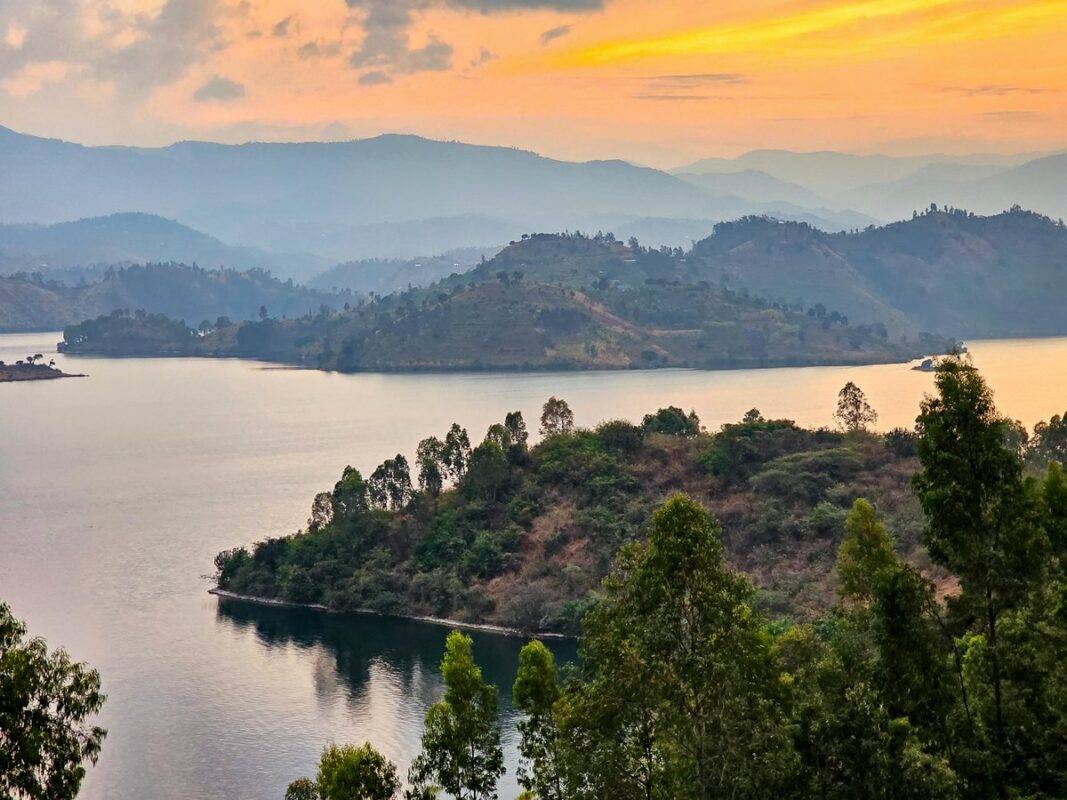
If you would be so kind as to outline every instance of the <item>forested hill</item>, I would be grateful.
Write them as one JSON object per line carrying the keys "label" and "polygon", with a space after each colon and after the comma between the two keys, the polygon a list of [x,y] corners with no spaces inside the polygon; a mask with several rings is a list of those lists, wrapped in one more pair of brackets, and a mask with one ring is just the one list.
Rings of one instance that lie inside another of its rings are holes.
{"label": "forested hill", "polygon": [[353,300],[352,295],[316,291],[274,278],[268,272],[257,269],[241,272],[230,270],[206,270],[198,267],[171,263],[107,269],[100,281],[77,286],[67,286],[46,280],[41,275],[24,273],[0,278],[0,331],[52,330],[119,309],[141,309],[197,324],[206,319],[213,323],[221,316],[237,321],[259,317],[261,307],[277,316],[300,315],[324,306],[338,308]]}
{"label": "forested hill", "polygon": [[1062,222],[1016,208],[988,218],[957,210],[931,210],[905,221],[852,233],[826,234],[802,223],[786,223],[752,217],[716,226],[714,234],[693,247],[683,271],[714,283],[744,290],[760,297],[804,305],[820,303],[858,322],[882,322],[894,330],[926,330],[959,337],[981,337],[1065,334],[1067,328],[1067,231]]}
{"label": "forested hill", "polygon": [[140,332],[144,340],[166,343],[161,352],[261,358],[339,370],[493,369],[564,369],[680,366],[718,368],[904,361],[951,347],[948,339],[893,339],[883,325],[853,326],[840,314],[819,309],[791,309],[696,282],[683,282],[674,277],[681,255],[626,246],[609,237],[590,238],[578,235],[541,235],[522,240],[468,273],[453,275],[429,287],[391,295],[344,312],[315,314],[287,320],[269,319],[236,326],[221,326],[204,336],[168,335],[175,330],[165,319],[108,317],[65,330],[67,352],[123,354]]}

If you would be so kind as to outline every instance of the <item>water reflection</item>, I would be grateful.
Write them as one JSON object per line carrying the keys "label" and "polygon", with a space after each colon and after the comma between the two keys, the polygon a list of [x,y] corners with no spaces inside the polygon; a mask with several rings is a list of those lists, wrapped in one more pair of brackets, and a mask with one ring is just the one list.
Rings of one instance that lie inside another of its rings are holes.
{"label": "water reflection", "polygon": [[[252,637],[264,652],[276,656],[292,652],[311,669],[316,703],[322,712],[342,703],[356,741],[368,740],[397,764],[403,774],[416,754],[425,711],[442,696],[443,688],[439,668],[448,627],[407,620],[363,615],[332,614],[306,609],[266,606],[220,597],[215,622],[229,633]],[[485,679],[498,687],[500,694],[500,716],[505,735],[505,753],[510,772],[502,783],[502,797],[514,795],[514,766],[517,762],[517,742],[514,730],[515,713],[510,690],[515,678],[522,639],[477,631],[466,631],[473,639],[474,654]],[[552,640],[547,642],[561,665],[576,658],[576,644],[571,641]]]}

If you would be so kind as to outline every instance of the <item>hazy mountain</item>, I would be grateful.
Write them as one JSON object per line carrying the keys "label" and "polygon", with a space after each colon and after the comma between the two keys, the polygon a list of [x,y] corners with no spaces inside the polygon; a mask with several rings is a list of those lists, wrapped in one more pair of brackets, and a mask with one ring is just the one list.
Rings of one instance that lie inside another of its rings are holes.
{"label": "hazy mountain", "polygon": [[[815,193],[825,206],[836,209],[851,209],[881,220],[903,219],[934,204],[968,208],[982,214],[993,214],[1017,204],[1054,217],[1067,216],[1067,195],[1062,188],[1067,177],[1067,154],[1006,156],[989,154],[960,157],[937,156],[895,157],[876,155],[858,155],[830,152],[796,153],[787,151],[759,150],[732,159],[710,158],[677,169],[674,173],[705,189],[721,180],[734,181],[739,169],[757,170],[786,185]],[[772,194],[776,187],[765,182],[765,191]],[[800,202],[806,207],[815,204],[810,198]]]}
{"label": "hazy mountain", "polygon": [[493,257],[501,248],[467,248],[452,250],[437,256],[408,259],[367,259],[339,264],[316,276],[308,283],[309,287],[326,291],[347,290],[367,295],[373,294],[386,295],[399,290],[425,286],[454,273],[465,273],[484,260]]}
{"label": "hazy mountain", "polygon": [[825,234],[806,225],[751,218],[717,226],[714,235],[699,243],[690,255],[690,268],[706,275],[707,280],[787,303],[820,304],[860,322],[880,321],[896,330],[926,330],[961,337],[1067,334],[1067,227],[1044,216],[1021,210],[985,217],[961,211],[924,213],[913,219],[852,234]]}
{"label": "hazy mountain", "polygon": [[268,268],[287,276],[306,274],[325,267],[324,260],[315,256],[277,255],[256,248],[233,246],[174,221],[143,213],[119,213],[111,215],[49,225],[21,224],[0,226],[0,274],[22,271],[54,271],[94,265],[163,262],[196,263],[204,267],[225,267],[235,269]]}
{"label": "hazy mountain", "polygon": [[[846,228],[851,221],[837,218],[836,212],[803,207],[804,194],[779,188],[761,200],[759,181],[770,191],[770,179],[750,175],[728,179],[732,184],[704,189],[665,172],[618,161],[564,162],[513,148],[479,146],[390,134],[351,142],[218,144],[185,141],[163,148],[93,147],[23,135],[0,127],[0,220],[9,223],[47,223],[133,211],[170,218],[225,242],[240,243],[274,253],[309,252],[336,262],[362,258],[406,258],[463,247],[503,244],[530,230],[609,230],[643,218],[717,221],[755,212],[823,222],[831,229]],[[271,268],[295,277],[309,274],[304,268],[280,269],[293,258],[277,257]],[[744,184],[745,197],[733,193],[734,184]],[[114,250],[132,249],[119,242]]]}
{"label": "hazy mountain", "polygon": [[782,180],[759,170],[747,169],[735,172],[695,173],[676,173],[679,177],[711,194],[733,195],[752,202],[784,202],[814,208],[828,205],[827,200],[808,189],[800,185]]}
{"label": "hazy mountain", "polygon": [[565,162],[514,149],[435,141],[413,136],[386,135],[361,141],[318,143],[253,143],[235,146],[187,141],[161,148],[91,147],[28,136],[0,128],[0,171],[6,178],[0,188],[0,217],[10,222],[49,222],[134,209],[173,218],[228,241],[258,242],[268,229],[286,231],[295,250],[318,244],[302,226],[367,225],[470,214],[523,220],[527,226],[563,225],[589,213],[651,214],[668,216],[700,214],[708,202],[703,192],[669,174],[619,161]]}
{"label": "hazy mountain", "polygon": [[23,274],[0,278],[0,331],[41,330],[55,329],[119,309],[139,309],[187,320],[194,325],[205,319],[213,321],[222,315],[239,320],[255,318],[263,305],[273,314],[295,316],[318,311],[322,305],[337,308],[355,299],[352,295],[322,292],[278,280],[265,271],[210,270],[177,264],[151,264],[121,268],[108,268],[99,282],[78,286],[65,286]]}
{"label": "hazy mountain", "polygon": [[796,184],[829,199],[848,191],[869,185],[897,181],[935,164],[951,164],[964,167],[973,165],[981,170],[991,166],[1012,167],[1037,158],[1038,154],[1003,155],[989,154],[956,157],[941,155],[902,157],[879,155],[860,155],[830,151],[800,152],[781,150],[753,150],[735,158],[707,158],[672,170],[673,174],[706,174],[735,173],[740,170],[758,170],[782,181]]}

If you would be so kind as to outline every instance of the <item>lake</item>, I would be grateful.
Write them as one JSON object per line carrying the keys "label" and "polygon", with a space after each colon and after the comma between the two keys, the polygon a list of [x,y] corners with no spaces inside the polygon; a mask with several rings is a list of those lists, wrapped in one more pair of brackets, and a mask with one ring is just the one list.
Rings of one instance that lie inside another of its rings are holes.
{"label": "lake", "polygon": [[[40,635],[100,669],[108,699],[101,721],[110,731],[98,766],[91,768],[81,796],[89,800],[279,800],[289,780],[311,773],[324,743],[371,741],[405,771],[418,746],[422,715],[442,690],[437,669],[447,628],[419,623],[222,603],[206,593],[214,555],[223,549],[302,527],[315,493],[333,485],[346,463],[366,472],[398,451],[411,459],[417,441],[458,421],[475,437],[515,408],[535,430],[541,404],[553,393],[569,401],[581,426],[616,417],[635,419],[665,404],[694,408],[709,429],[740,418],[750,407],[808,425],[830,425],[838,390],[848,379],[858,383],[880,415],[879,429],[911,424],[934,376],[899,365],[702,372],[681,370],[584,373],[345,375],[286,369],[237,360],[55,358],[59,367],[87,378],[0,385],[0,597]],[[975,361],[990,381],[1002,411],[1028,425],[1067,409],[1067,338],[970,342]],[[475,655],[489,678],[500,685],[505,722],[513,718],[509,695],[521,640],[475,633]],[[53,354],[59,334],[0,335],[0,359],[12,361],[32,353]],[[573,658],[573,644],[555,643],[560,658]],[[512,768],[500,797],[516,794]],[[514,767],[515,741],[508,741],[509,765]]]}

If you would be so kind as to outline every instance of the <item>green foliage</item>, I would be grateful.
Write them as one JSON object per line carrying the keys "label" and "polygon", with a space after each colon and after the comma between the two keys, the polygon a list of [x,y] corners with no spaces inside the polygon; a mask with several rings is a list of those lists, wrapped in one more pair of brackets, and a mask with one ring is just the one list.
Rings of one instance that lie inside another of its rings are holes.
{"label": "green foliage", "polygon": [[753,408],[740,423],[724,425],[719,433],[714,436],[712,445],[703,457],[703,464],[710,473],[730,483],[745,481],[766,463],[780,456],[804,449],[826,437],[818,432],[803,430],[790,420],[766,420]]}
{"label": "green foliage", "polygon": [[519,781],[521,786],[540,800],[566,800],[563,790],[557,727],[554,715],[554,707],[560,696],[553,654],[543,643],[533,640],[523,647],[520,653],[518,670],[512,693],[516,705],[525,716],[518,724],[520,736],[520,751],[523,761],[519,769]]}
{"label": "green foliage", "polygon": [[574,415],[566,401],[553,396],[548,399],[543,407],[540,425],[541,436],[548,437],[567,433],[574,428]]}
{"label": "green foliage", "polygon": [[379,753],[367,742],[358,747],[350,745],[331,745],[325,748],[321,756],[317,772],[316,787],[320,800],[390,800],[400,787],[395,766]]}
{"label": "green foliage", "polygon": [[839,581],[839,592],[843,597],[864,600],[869,600],[874,596],[875,588],[881,585],[891,573],[899,569],[899,562],[893,550],[892,543],[873,507],[866,500],[857,499],[845,522],[845,537],[838,552],[837,570]]}
{"label": "green foliage", "polygon": [[596,434],[600,442],[607,451],[626,456],[632,456],[639,452],[643,444],[645,430],[624,420],[613,420],[601,423],[596,429]]}
{"label": "green foliage", "polygon": [[511,476],[511,468],[504,450],[497,442],[486,440],[471,452],[468,468],[461,486],[463,492],[469,496],[493,503],[509,488]]}
{"label": "green foliage", "polygon": [[291,782],[288,786],[285,795],[284,800],[320,800],[316,784],[308,778],[301,778]]}
{"label": "green foliage", "polygon": [[422,742],[422,751],[411,765],[410,780],[417,788],[436,784],[458,800],[495,800],[496,784],[504,770],[500,731],[497,719],[497,689],[483,681],[481,672],[473,660],[471,638],[454,630],[448,635],[441,670],[445,685],[445,696],[427,712]]}
{"label": "green foliage", "polygon": [[629,545],[620,555],[615,573],[604,584],[604,599],[586,616],[582,649],[583,680],[568,686],[561,704],[563,739],[572,751],[567,760],[571,781],[599,797],[761,797],[783,785],[792,759],[781,715],[781,696],[772,649],[748,603],[752,592],[746,581],[725,569],[718,527],[698,505],[678,494],[654,513],[647,546]]}
{"label": "green foliage", "polygon": [[1067,412],[1063,415],[1054,415],[1048,422],[1042,421],[1035,424],[1033,434],[1026,446],[1026,456],[1030,462],[1040,465],[1055,461],[1062,465],[1067,464]]}
{"label": "green foliage", "polygon": [[877,422],[878,415],[868,403],[865,395],[859,387],[849,380],[839,392],[837,406],[834,418],[840,428],[846,432],[864,431]]}
{"label": "green foliage", "polygon": [[681,408],[672,406],[659,409],[656,413],[645,415],[641,428],[646,433],[658,433],[681,436],[694,436],[700,433],[700,422],[695,412],[691,410],[687,416]]}
{"label": "green foliage", "polygon": [[86,665],[73,662],[63,650],[50,652],[41,638],[26,639],[26,626],[12,616],[7,605],[0,602],[0,796],[17,800],[74,800],[85,774],[84,762],[96,763],[106,733],[102,728],[87,724],[86,720],[100,710],[105,699],[101,692],[99,674]]}

